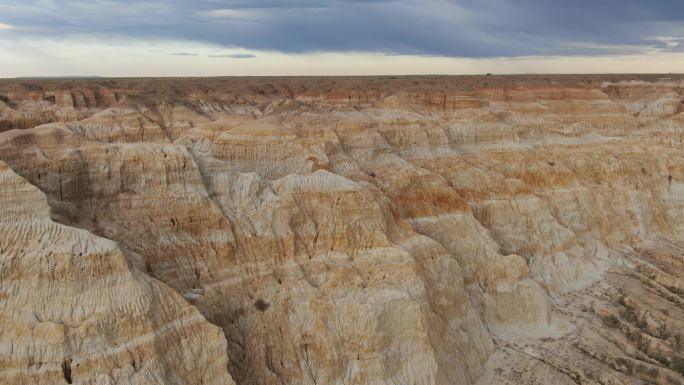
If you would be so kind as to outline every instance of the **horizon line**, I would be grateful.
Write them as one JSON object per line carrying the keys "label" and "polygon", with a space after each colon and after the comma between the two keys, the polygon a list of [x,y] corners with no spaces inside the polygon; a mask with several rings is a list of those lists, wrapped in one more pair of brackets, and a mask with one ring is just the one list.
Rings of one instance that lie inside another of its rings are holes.
{"label": "horizon line", "polygon": [[514,76],[621,76],[684,76],[684,72],[586,72],[588,73],[578,72],[574,73],[570,72],[530,72],[526,73],[475,73],[453,74],[442,74],[438,73],[430,74],[359,74],[341,75],[337,74],[331,75],[224,75],[158,76],[101,76],[97,75],[87,76],[32,76],[0,77],[0,80],[74,80],[143,79],[191,79],[234,78],[399,78],[422,77],[491,77],[503,76],[507,77]]}

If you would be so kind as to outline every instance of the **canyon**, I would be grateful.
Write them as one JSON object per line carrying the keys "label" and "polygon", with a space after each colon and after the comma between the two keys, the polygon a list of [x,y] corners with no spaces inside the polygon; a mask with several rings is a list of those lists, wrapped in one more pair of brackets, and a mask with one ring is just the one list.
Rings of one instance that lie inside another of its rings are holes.
{"label": "canyon", "polygon": [[536,384],[581,385],[684,384],[684,75],[531,75],[523,76],[272,77],[268,78],[0,79],[0,384],[444,385]]}

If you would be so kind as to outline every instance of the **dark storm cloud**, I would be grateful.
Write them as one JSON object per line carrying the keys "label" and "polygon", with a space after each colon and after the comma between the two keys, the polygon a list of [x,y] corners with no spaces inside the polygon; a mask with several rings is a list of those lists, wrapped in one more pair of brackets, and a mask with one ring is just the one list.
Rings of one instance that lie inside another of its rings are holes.
{"label": "dark storm cloud", "polygon": [[0,4],[0,24],[13,26],[3,29],[0,33],[27,36],[33,34],[60,37],[77,36],[113,38],[179,39],[213,43],[228,47],[234,46],[291,52],[332,51],[368,51],[385,53],[469,57],[540,55],[643,53],[654,49],[680,52],[684,46],[684,4],[681,0],[369,0],[207,0],[201,1],[155,0],[140,1],[126,0],[3,0]]}

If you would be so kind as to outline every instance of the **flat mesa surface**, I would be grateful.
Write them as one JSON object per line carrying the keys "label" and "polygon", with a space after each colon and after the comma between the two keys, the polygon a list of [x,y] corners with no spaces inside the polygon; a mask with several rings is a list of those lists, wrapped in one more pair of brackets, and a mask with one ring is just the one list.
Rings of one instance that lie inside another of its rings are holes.
{"label": "flat mesa surface", "polygon": [[684,75],[594,75],[182,78],[0,79],[0,384],[233,384],[244,385],[345,384],[350,385],[545,384],[684,384]]}

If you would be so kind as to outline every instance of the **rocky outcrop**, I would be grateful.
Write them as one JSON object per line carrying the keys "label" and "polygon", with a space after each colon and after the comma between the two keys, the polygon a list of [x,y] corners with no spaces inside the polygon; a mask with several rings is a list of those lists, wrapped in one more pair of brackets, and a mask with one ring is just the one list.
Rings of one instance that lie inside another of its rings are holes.
{"label": "rocky outcrop", "polygon": [[0,160],[5,181],[0,188],[3,308],[0,375],[15,383],[231,383],[231,374],[238,384],[411,384],[684,383],[683,355],[684,139],[682,80],[616,76],[443,78],[217,79],[0,82]]}
{"label": "rocky outcrop", "polygon": [[133,383],[140,384],[231,384],[232,380],[226,369],[225,340],[219,328],[208,323],[202,315],[169,288],[131,267],[117,244],[82,230],[55,223],[50,218],[50,208],[43,193],[0,162],[0,305],[3,311],[0,317],[0,383],[91,384]]}

